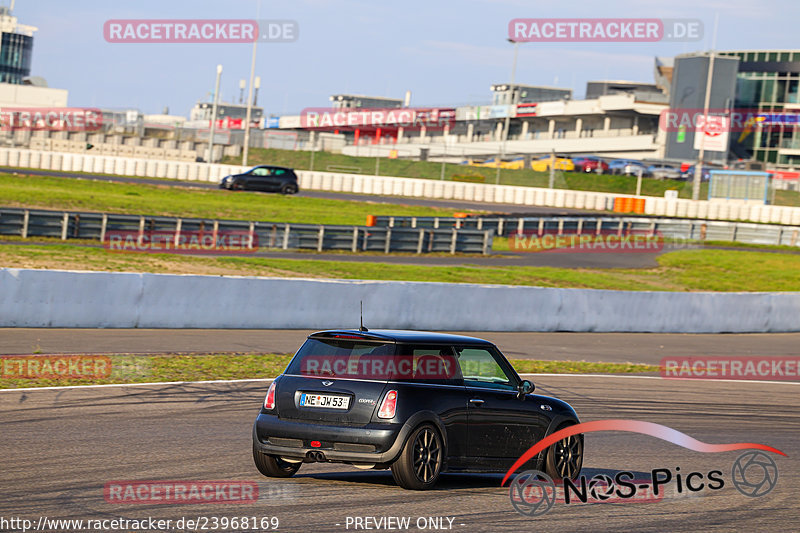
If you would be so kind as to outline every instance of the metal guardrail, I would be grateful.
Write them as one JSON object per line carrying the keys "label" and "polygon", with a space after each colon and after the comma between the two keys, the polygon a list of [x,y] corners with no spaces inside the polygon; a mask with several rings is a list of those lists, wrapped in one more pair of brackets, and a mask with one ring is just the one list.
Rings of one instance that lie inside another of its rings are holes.
{"label": "metal guardrail", "polygon": [[701,241],[724,241],[754,244],[800,246],[800,226],[795,226],[702,220],[638,217],[470,217],[463,218],[443,217],[397,217],[377,216],[375,220],[376,226],[396,228],[451,228],[483,231],[490,230],[494,235],[503,236],[525,233],[579,233],[623,232],[628,231],[654,234],[659,233],[665,238]]}
{"label": "metal guardrail", "polygon": [[182,233],[217,235],[226,232],[250,236],[249,248],[305,249],[318,251],[329,250],[345,250],[353,252],[402,252],[422,254],[431,252],[489,254],[492,244],[492,231],[450,227],[432,228],[343,226],[339,225],[319,225],[172,217],[65,211],[55,211],[0,207],[0,234],[26,237],[50,237],[64,239],[89,239],[107,242],[110,234],[124,232],[142,236],[153,234],[174,234],[177,240]]}

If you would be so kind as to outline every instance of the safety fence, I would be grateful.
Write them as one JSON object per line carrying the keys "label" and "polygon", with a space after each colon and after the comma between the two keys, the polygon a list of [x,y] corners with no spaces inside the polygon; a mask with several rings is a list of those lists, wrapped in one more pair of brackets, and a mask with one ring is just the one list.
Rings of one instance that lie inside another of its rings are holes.
{"label": "safety fence", "polygon": [[24,238],[39,237],[98,240],[111,249],[122,251],[208,251],[222,243],[226,252],[237,251],[244,253],[266,248],[289,250],[343,250],[355,252],[451,253],[488,254],[492,245],[492,231],[450,227],[446,228],[376,227],[282,223],[256,221],[220,220],[142,215],[43,210],[0,207],[0,235],[12,235]]}
{"label": "safety fence", "polygon": [[794,226],[703,220],[672,219],[639,217],[486,217],[402,217],[374,216],[375,227],[404,228],[430,228],[437,229],[444,228],[469,229],[481,231],[489,230],[498,236],[509,236],[515,234],[573,234],[623,232],[658,234],[665,238],[699,241],[722,241],[752,244],[800,246],[800,226]]}

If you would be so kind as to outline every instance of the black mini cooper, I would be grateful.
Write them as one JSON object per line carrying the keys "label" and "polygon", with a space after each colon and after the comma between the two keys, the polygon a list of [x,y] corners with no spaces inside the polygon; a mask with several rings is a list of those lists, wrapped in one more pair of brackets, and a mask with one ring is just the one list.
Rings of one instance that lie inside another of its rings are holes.
{"label": "black mini cooper", "polygon": [[[421,490],[434,486],[441,472],[505,472],[521,455],[543,437],[580,421],[569,404],[554,398],[532,394],[534,387],[530,381],[521,379],[496,346],[485,340],[464,336],[412,331],[376,330],[332,330],[311,334],[281,375],[272,382],[253,428],[253,457],[258,470],[267,477],[288,477],[297,472],[302,463],[322,462],[347,463],[362,469],[391,469],[394,479],[403,488]],[[544,471],[554,478],[578,477],[583,461],[583,436],[565,438],[538,455],[532,468]]]}

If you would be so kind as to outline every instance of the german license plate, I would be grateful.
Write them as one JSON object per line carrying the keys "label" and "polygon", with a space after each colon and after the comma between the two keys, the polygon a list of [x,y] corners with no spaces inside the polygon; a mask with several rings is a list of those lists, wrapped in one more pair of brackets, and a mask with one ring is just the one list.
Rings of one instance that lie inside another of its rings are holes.
{"label": "german license plate", "polygon": [[300,399],[300,406],[305,407],[334,408],[332,409],[348,409],[350,398],[347,396],[324,394],[316,394],[302,393]]}

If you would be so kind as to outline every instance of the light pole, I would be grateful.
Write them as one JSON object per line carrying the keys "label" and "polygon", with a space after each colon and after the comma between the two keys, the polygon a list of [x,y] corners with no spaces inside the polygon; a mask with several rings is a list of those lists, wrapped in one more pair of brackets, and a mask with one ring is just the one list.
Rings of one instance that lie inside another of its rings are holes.
{"label": "light pole", "polygon": [[[256,55],[258,38],[253,41],[251,60],[251,67],[247,103],[245,130],[242,165],[247,166],[249,150],[251,113],[252,113],[253,97],[254,74],[256,62]],[[260,2],[259,0],[257,11],[260,13]]]}
{"label": "light pole", "polygon": [[221,64],[218,64],[216,70],[216,78],[211,121],[209,145],[209,150],[207,162],[210,166],[213,156],[213,149],[218,101],[221,76],[223,68]]}
{"label": "light pole", "polygon": [[705,132],[707,125],[713,75],[715,56],[714,50],[716,46],[718,19],[718,14],[716,15],[712,43],[709,59],[708,70],[705,91],[704,102],[703,123],[699,133],[701,134],[698,151],[698,161],[695,166],[693,179],[692,196],[692,200],[699,200],[701,182],[703,171]]}
{"label": "light pole", "polygon": [[511,103],[505,117],[503,137],[499,156],[496,162],[497,169],[496,176],[496,184],[499,184],[502,158],[504,154],[510,126],[510,116],[512,109],[515,109],[518,91],[516,91],[514,86],[518,52],[518,42],[511,39],[506,39],[514,45],[514,52],[510,83],[511,97]]}

